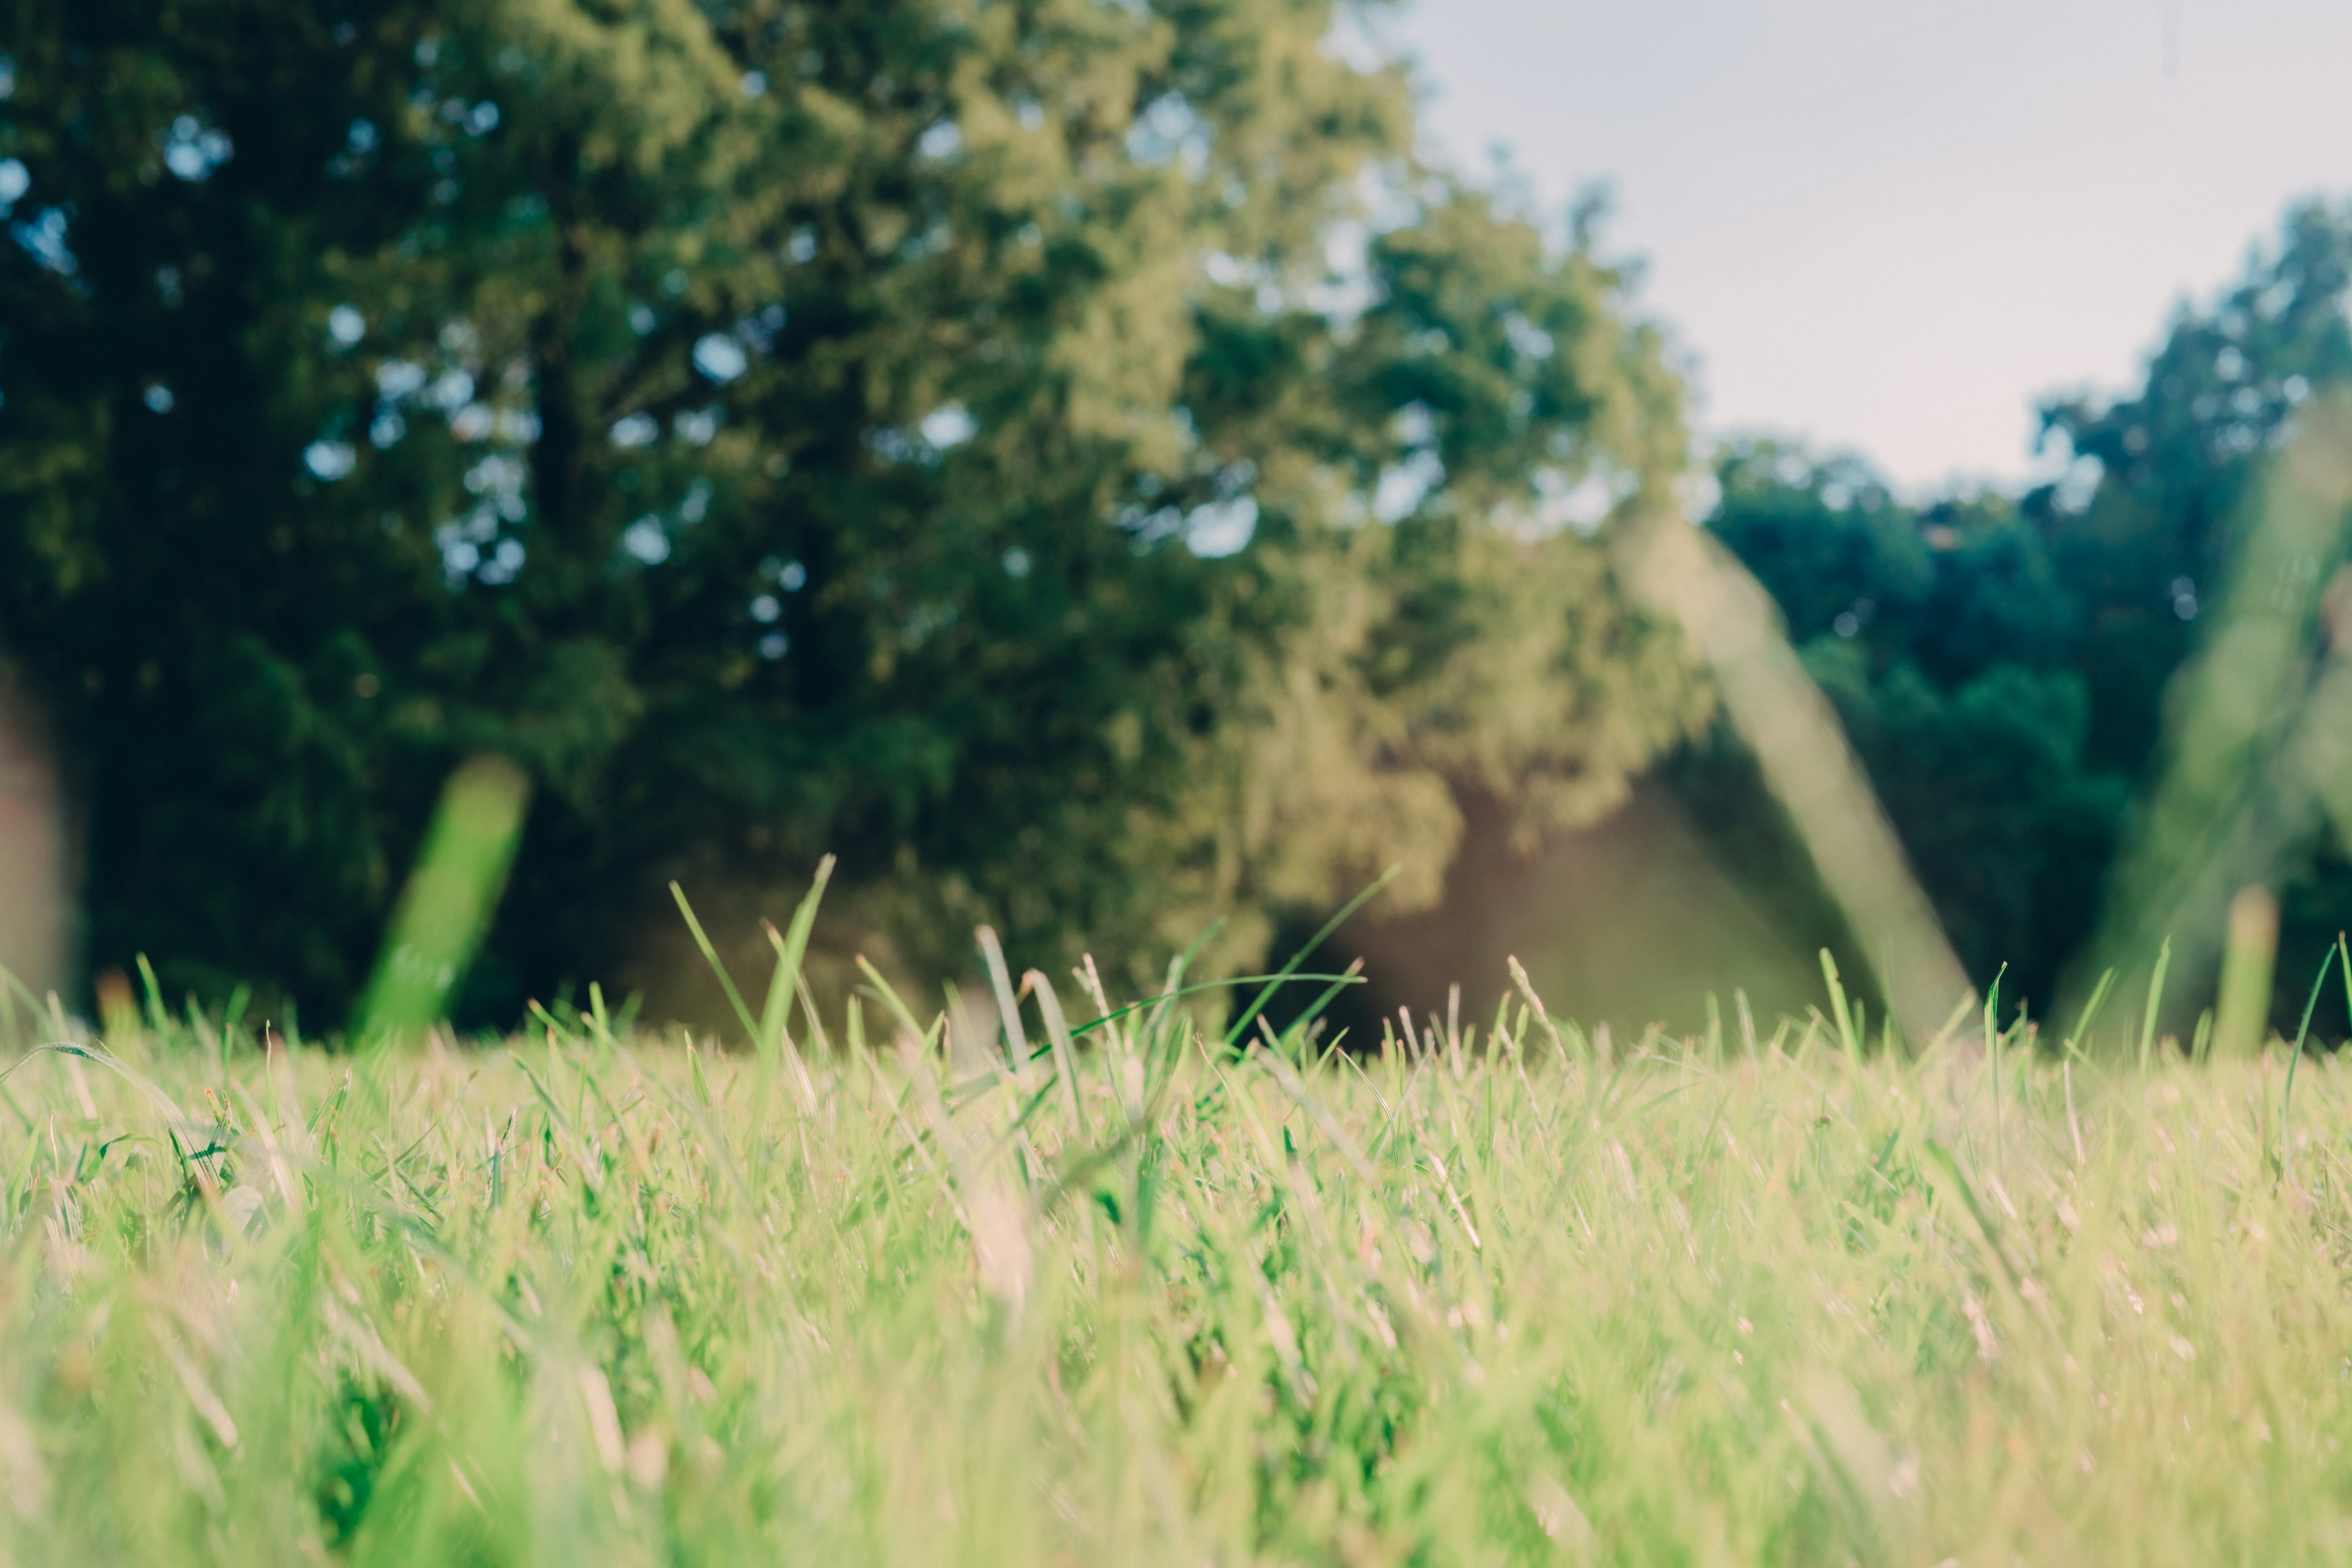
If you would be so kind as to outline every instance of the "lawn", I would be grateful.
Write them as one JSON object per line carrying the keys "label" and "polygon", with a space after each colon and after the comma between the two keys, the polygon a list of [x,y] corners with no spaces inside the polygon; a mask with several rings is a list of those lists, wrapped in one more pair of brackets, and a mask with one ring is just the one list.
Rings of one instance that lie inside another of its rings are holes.
{"label": "lawn", "polygon": [[2287,1097],[2287,1052],[2193,1066],[2125,1025],[2074,1054],[2012,1037],[1995,1068],[1972,1028],[1916,1051],[1861,1040],[1838,1010],[1756,1030],[1735,1004],[1706,1038],[1601,1042],[1520,1001],[1505,1018],[1329,1052],[1254,1026],[1237,1051],[1178,1003],[1122,1012],[1066,978],[1070,1032],[1031,981],[1020,1048],[903,1016],[877,992],[854,1017],[765,1013],[736,1050],[561,1010],[515,1039],[335,1053],[194,1018],[118,1013],[105,1048],[23,1056],[0,1088],[0,1560],[16,1563],[2286,1563],[2352,1552],[2352,1074],[2307,1056]]}

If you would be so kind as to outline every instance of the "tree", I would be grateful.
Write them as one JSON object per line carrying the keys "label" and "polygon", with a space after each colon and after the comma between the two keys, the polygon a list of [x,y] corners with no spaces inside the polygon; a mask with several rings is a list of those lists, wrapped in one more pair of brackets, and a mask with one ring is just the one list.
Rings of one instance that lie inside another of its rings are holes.
{"label": "tree", "polygon": [[156,955],[174,986],[274,979],[316,1015],[351,995],[440,777],[475,750],[512,755],[541,787],[473,1006],[626,964],[677,875],[747,913],[828,848],[844,854],[844,918],[922,968],[952,967],[980,917],[1046,954],[1086,937],[1139,955],[1231,910],[1223,952],[1246,958],[1281,910],[1318,902],[1400,854],[1433,891],[1470,788],[1509,798],[1531,832],[1591,816],[1705,711],[1676,645],[1624,605],[1591,531],[1661,492],[1681,464],[1678,389],[1612,268],[1415,161],[1402,71],[1355,69],[1325,51],[1329,4],[877,1],[827,10],[766,0],[362,0],[291,10],[271,0],[13,1],[13,95],[0,105],[0,152],[21,167],[0,345],[0,631],[47,697],[85,800],[90,956]]}
{"label": "tree", "polygon": [[[1904,507],[1865,464],[1763,443],[1735,447],[1719,459],[1722,497],[1709,525],[1773,593],[1811,668],[1836,705],[1961,956],[1980,978],[2009,963],[2003,994],[2050,1003],[2068,960],[2089,939],[2133,801],[2149,789],[2167,688],[2196,644],[2199,615],[2238,554],[2251,482],[2308,399],[2352,373],[2352,336],[2343,309],[2352,277],[2352,212],[2313,204],[2289,213],[2281,240],[2210,309],[2181,309],[2132,396],[2056,399],[2042,410],[2044,429],[2075,461],[2066,478],[2012,499],[1990,492]],[[2309,976],[2352,901],[2343,847],[2324,837],[2299,847],[2284,876],[2284,926],[2274,1020],[2293,1028]],[[1751,800],[1743,810],[1714,816],[1720,832],[1755,837],[1769,805]],[[1720,769],[1684,770],[1722,806]]]}
{"label": "tree", "polygon": [[[2080,635],[2078,613],[2055,576],[2042,538],[2005,498],[1985,494],[1915,508],[1895,501],[1885,481],[1857,458],[1816,461],[1792,447],[1761,443],[1730,448],[1717,464],[1722,493],[1710,526],[1775,596],[1808,668],[1832,700],[1962,962],[1981,983],[2006,963],[2005,995],[2047,998],[2066,956],[2084,938],[2096,911],[2095,891],[2128,790],[2127,780],[2085,762],[2089,698],[2070,660]],[[1727,817],[1718,809],[1700,815],[1722,836],[1758,834],[1740,818],[1770,809],[1759,801]],[[1721,795],[1720,767],[1685,767],[1683,787]]]}
{"label": "tree", "polygon": [[[2275,246],[2253,252],[2244,276],[2209,307],[2179,310],[2137,395],[2108,402],[2073,398],[2045,407],[2044,424],[2098,479],[2077,514],[2056,488],[2025,497],[2023,507],[2045,521],[2056,563],[2093,627],[2079,651],[2095,717],[2089,737],[2091,754],[2149,784],[2173,674],[2200,646],[2203,610],[2217,602],[2254,523],[2253,486],[2316,395],[2352,379],[2352,329],[2345,311],[2352,283],[2352,207],[2313,201],[2289,211]],[[2315,827],[2289,848],[2277,871],[2283,910],[2272,1023],[2293,1030],[2310,979],[2352,909],[2352,849],[2330,828]],[[2318,1025],[2342,1029],[2344,1017],[2330,996]],[[2335,563],[2309,563],[2324,575]]]}
{"label": "tree", "polygon": [[2209,308],[2179,310],[2136,395],[2109,402],[2087,397],[2054,400],[2042,409],[2043,428],[2095,479],[2094,485],[2043,486],[2020,502],[2049,538],[2056,566],[2094,631],[2081,649],[2095,716],[2090,745],[2097,760],[2131,772],[2144,767],[2158,732],[2160,694],[2195,638],[2195,616],[2235,552],[2247,487],[2294,412],[2321,388],[2352,376],[2352,333],[2345,316],[2347,286],[2352,286],[2352,210],[2314,203],[2289,212],[2276,249],[2252,255],[2245,276]]}

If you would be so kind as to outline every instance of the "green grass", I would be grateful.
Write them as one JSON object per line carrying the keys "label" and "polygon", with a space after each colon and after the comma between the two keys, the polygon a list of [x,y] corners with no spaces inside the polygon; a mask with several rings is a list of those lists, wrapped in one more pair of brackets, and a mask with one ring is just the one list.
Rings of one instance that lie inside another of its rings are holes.
{"label": "green grass", "polygon": [[505,1046],[332,1055],[224,1037],[217,1024],[117,1017],[110,1063],[54,1051],[26,1058],[0,1088],[0,1561],[15,1563],[2286,1563],[2352,1552],[2352,1077],[2325,1056],[2302,1062],[2283,1170],[2284,1058],[2071,1069],[2012,1046],[1998,1099],[1980,1052],[1864,1057],[1831,1023],[1760,1042],[1648,1040],[1612,1063],[1536,1016],[1465,1041],[1427,1039],[1351,1062],[1260,1046],[1236,1061],[1175,1008],[1132,1012],[1062,1047],[1033,994],[1025,1021],[1036,1054],[1017,1077],[963,1041],[954,1068],[866,1016],[795,1042],[762,1020],[764,1050],[735,1054],[610,1030],[569,1014]]}

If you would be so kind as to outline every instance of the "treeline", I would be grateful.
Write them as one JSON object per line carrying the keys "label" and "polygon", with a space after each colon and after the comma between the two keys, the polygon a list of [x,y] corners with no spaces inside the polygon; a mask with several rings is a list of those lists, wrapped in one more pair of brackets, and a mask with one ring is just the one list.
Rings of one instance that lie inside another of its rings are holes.
{"label": "treeline", "polygon": [[675,876],[730,930],[838,850],[842,915],[878,956],[960,967],[981,919],[1025,953],[1165,953],[1226,915],[1213,958],[1247,961],[1286,914],[1321,909],[1398,858],[1405,901],[1434,893],[1470,789],[1505,800],[1528,837],[1592,820],[1709,711],[1678,642],[1628,605],[1607,559],[1612,521],[1662,504],[1686,460],[1676,379],[1581,222],[1559,234],[1417,159],[1407,77],[1328,46],[1348,17],[1329,1],[908,0],[5,0],[0,16],[0,647],[47,717],[76,807],[86,969],[153,959],[172,996],[256,981],[331,1023],[363,978],[438,786],[467,755],[505,752],[537,785],[512,884],[460,1010],[499,1022],[571,977],[641,975]]}
{"label": "treeline", "polygon": [[[2201,645],[2259,510],[2255,486],[2300,409],[2352,375],[2352,208],[2313,203],[2290,213],[2280,236],[2217,300],[2179,312],[2129,395],[2053,400],[2040,411],[2045,440],[2074,464],[2063,479],[2015,495],[1989,491],[1906,506],[1864,462],[1758,442],[1723,453],[1712,530],[1777,598],[1809,668],[1832,700],[1962,960],[1979,984],[2007,963],[2004,992],[2047,1006],[2111,910],[2115,869],[2157,781],[2174,675]],[[2281,931],[2273,1021],[2292,1035],[2320,960],[2352,918],[2351,821],[2303,820],[2273,862],[2246,868],[2277,895]],[[1717,744],[1682,757],[1670,771],[1737,866],[1798,868],[1735,754]],[[2294,563],[2308,584],[2334,582],[2333,634],[2322,616],[2318,653],[2352,632],[2352,578],[2342,577],[2343,530],[2333,557]],[[1835,925],[1796,874],[1765,889],[1820,929]],[[2330,989],[2321,1020],[2341,1030],[2344,998]]]}
{"label": "treeline", "polygon": [[[1472,800],[1526,844],[1601,818],[1659,763],[1729,859],[1809,934],[1868,957],[1807,887],[1805,859],[1725,733],[1679,637],[1634,605],[1612,568],[1612,539],[1675,505],[1690,452],[1670,358],[1580,214],[1559,232],[1418,158],[1408,76],[1332,44],[1353,13],[1330,0],[0,0],[0,655],[51,732],[75,805],[85,971],[152,958],[171,995],[259,982],[312,1022],[333,1022],[363,980],[441,782],[474,753],[512,757],[537,788],[513,880],[459,1012],[492,1023],[572,979],[660,980],[670,878],[692,887],[713,928],[748,930],[835,850],[839,936],[919,973],[963,968],[980,921],[1028,957],[1168,953],[1223,916],[1209,960],[1242,964],[1400,859],[1399,905],[1434,898]],[[2075,466],[2060,484],[1906,506],[1861,461],[1755,444],[1724,453],[1711,527],[1778,598],[1972,973],[2042,1000],[2088,937],[2156,762],[2164,693],[2231,561],[2250,480],[2298,408],[2352,367],[2344,314],[2352,216],[2313,205],[2223,300],[2179,317],[2137,394],[2044,410]],[[2352,867],[2323,831],[2284,868],[2283,995],[2352,909]]]}

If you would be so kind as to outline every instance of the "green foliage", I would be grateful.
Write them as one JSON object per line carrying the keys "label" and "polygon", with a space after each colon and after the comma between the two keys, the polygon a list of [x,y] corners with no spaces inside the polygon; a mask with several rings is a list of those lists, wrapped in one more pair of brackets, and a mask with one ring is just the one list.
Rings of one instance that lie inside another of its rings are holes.
{"label": "green foliage", "polygon": [[2320,390],[2352,378],[2352,330],[2344,310],[2352,283],[2352,210],[2314,203],[2289,214],[2276,251],[2255,256],[2245,278],[2206,310],[2183,310],[2153,358],[2138,395],[2107,403],[2080,400],[2053,403],[2043,411],[2044,426],[2079,458],[2096,465],[2097,485],[2078,512],[2053,489],[2026,498],[2025,507],[2042,520],[2077,612],[2096,629],[2078,649],[2093,700],[2092,756],[2128,770],[2144,765],[2159,731],[2158,708],[2167,679],[2193,640],[2193,621],[2180,614],[2215,595],[2249,520],[2242,503],[2259,464],[2297,407]]}
{"label": "green foliage", "polygon": [[[2080,1562],[2084,1552],[2147,1564],[2302,1561],[2341,1531],[2352,1170],[2339,1130],[2352,1106],[2341,1054],[2298,1063],[2291,1121],[2277,1059],[2104,1070],[2020,1052],[1860,1056],[1818,1014],[1753,1042],[1652,1039],[1629,1061],[1532,1005],[1457,1039],[1434,1031],[1363,1061],[1302,1054],[1296,1036],[1238,1058],[1168,1006],[1112,1011],[1098,991],[1076,1016],[1076,1045],[1008,1068],[992,1026],[944,1081],[935,1047],[726,1050],[631,1037],[559,1006],[524,1041],[344,1055],[274,1046],[205,1016],[120,1018],[111,1045],[11,1058],[0,1142],[0,1557],[41,1564],[740,1563]],[[1065,1034],[1038,974],[1026,1028]]]}
{"label": "green foliage", "polygon": [[[2089,695],[2073,662],[2081,628],[2040,531],[2007,500],[1985,495],[1916,509],[1898,503],[1868,468],[1851,458],[1821,463],[1769,444],[1733,449],[1719,465],[1724,494],[1710,525],[1780,603],[1808,669],[1831,699],[1962,962],[1980,981],[2010,963],[2012,994],[2047,998],[2067,954],[2087,937],[2131,783],[2116,772],[2091,767],[2085,754]],[[1706,765],[1682,770],[1682,787],[1724,805],[1725,785]],[[1758,832],[1717,815],[1708,823],[1720,842]],[[1751,795],[1732,817],[1769,812]]]}
{"label": "green foliage", "polygon": [[0,153],[28,171],[0,283],[0,638],[42,688],[84,802],[89,956],[172,953],[171,989],[258,973],[331,1012],[354,992],[443,777],[466,754],[503,752],[536,782],[534,812],[470,1006],[488,1016],[572,973],[624,972],[671,878],[741,910],[827,848],[842,852],[845,917],[917,966],[962,963],[971,920],[1053,945],[1083,930],[1137,952],[1234,907],[1225,952],[1245,957],[1279,910],[1318,903],[1401,854],[1427,895],[1459,834],[1458,790],[1501,794],[1533,831],[1592,816],[1704,710],[1676,648],[1623,605],[1591,527],[1661,493],[1682,462],[1677,387],[1611,268],[1416,162],[1403,73],[1350,68],[1324,48],[1332,4],[873,1],[853,6],[585,0],[6,1],[15,90],[0,106]]}
{"label": "green foliage", "polygon": [[[2067,479],[2017,498],[1981,492],[1916,506],[1898,503],[1866,465],[1761,442],[1731,447],[1718,463],[1723,495],[1709,525],[1776,597],[1810,668],[1836,705],[1958,952],[1980,982],[2007,962],[2013,993],[2048,1005],[2068,959],[2089,940],[2132,799],[2151,785],[2164,693],[2196,644],[2197,618],[2240,551],[2252,479],[2300,405],[2352,373],[2352,336],[2343,310],[2352,279],[2352,213],[2315,205],[2290,214],[2279,246],[2210,308],[2180,313],[2136,395],[2109,403],[2062,400],[2044,409],[2045,427],[2076,459]],[[2284,976],[2319,960],[2352,901],[2342,846],[2325,837],[2297,846],[2288,867]],[[2283,1026],[2294,1016],[2294,982],[2282,978],[2273,1016]],[[1758,826],[1718,822],[1719,835],[1758,837]],[[1769,807],[1751,799],[1738,813],[1769,817]]]}

